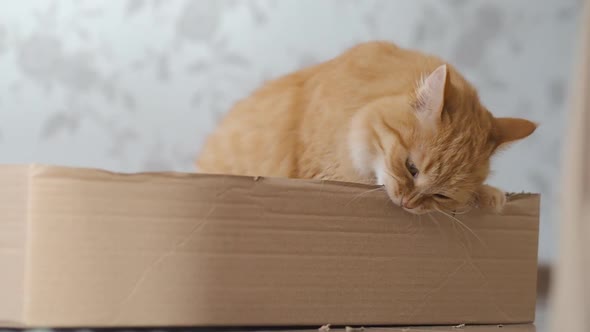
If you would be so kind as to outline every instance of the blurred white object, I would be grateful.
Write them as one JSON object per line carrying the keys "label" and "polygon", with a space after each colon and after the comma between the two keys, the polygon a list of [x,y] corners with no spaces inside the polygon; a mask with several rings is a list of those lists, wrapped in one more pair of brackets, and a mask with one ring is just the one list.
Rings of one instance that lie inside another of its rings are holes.
{"label": "blurred white object", "polygon": [[585,332],[590,331],[590,277],[590,2],[585,0],[580,27],[580,31],[575,78],[572,87],[572,102],[565,134],[566,135],[561,194],[561,211],[559,223],[559,241],[558,258],[555,264],[552,292],[551,331]]}

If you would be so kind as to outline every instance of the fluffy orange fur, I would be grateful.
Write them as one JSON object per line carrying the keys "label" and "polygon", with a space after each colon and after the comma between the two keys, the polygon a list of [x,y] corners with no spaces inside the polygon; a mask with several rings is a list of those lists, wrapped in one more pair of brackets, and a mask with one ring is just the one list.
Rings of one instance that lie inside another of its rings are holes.
{"label": "fluffy orange fur", "polygon": [[198,171],[209,173],[333,180],[383,185],[392,201],[408,211],[417,214],[433,211],[465,211],[476,205],[500,211],[505,203],[505,194],[500,190],[484,184],[490,170],[490,157],[503,145],[530,136],[537,126],[528,120],[511,118],[495,118],[481,103],[475,88],[454,68],[437,57],[384,42],[369,42],[355,46],[333,59],[268,82],[248,97],[238,102],[207,140],[196,163]]}

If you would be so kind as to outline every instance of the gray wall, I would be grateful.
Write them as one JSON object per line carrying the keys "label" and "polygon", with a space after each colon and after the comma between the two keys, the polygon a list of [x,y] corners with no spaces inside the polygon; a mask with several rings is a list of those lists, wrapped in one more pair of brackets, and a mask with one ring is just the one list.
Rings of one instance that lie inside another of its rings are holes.
{"label": "gray wall", "polygon": [[554,202],[569,76],[571,72],[579,4],[574,0],[371,1],[335,0],[226,1],[222,0],[167,1],[159,0],[147,1],[0,0],[0,163],[33,162],[96,167],[119,171],[171,170],[192,171],[192,161],[204,138],[216,121],[236,99],[245,95],[263,80],[335,55],[356,42],[372,39],[388,39],[402,45],[437,53],[457,65],[479,89],[484,103],[498,115],[524,116],[540,122],[542,126],[531,139],[515,146],[497,158],[492,182],[509,190],[543,192],[543,209],[541,259],[547,261],[553,258],[556,215]]}

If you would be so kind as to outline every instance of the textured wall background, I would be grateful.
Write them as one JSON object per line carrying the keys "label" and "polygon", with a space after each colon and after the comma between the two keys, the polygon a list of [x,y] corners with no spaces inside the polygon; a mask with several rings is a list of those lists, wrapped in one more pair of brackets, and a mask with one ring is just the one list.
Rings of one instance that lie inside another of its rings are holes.
{"label": "textured wall background", "polygon": [[542,126],[531,139],[515,146],[497,159],[492,182],[509,190],[539,191],[544,193],[541,258],[546,261],[553,257],[555,211],[553,201],[557,194],[553,189],[559,166],[561,137],[577,22],[578,0],[419,1],[287,0],[274,1],[218,0],[168,1],[156,0],[100,1],[0,0],[0,163],[31,162],[97,167],[120,171],[170,170],[192,171],[192,162],[204,138],[221,115],[239,98],[244,96],[264,80],[335,55],[357,42],[372,39],[385,39],[438,54],[458,66],[479,89],[484,103],[498,115],[524,116],[540,122]]}

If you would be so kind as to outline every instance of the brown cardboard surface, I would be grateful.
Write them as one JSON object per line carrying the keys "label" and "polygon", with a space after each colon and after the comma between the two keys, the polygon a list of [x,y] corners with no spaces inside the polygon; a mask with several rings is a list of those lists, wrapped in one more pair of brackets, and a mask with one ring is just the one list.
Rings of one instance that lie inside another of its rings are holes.
{"label": "brown cardboard surface", "polygon": [[[460,325],[456,326],[441,326],[419,327],[389,327],[369,328],[360,327],[337,328],[321,329],[318,331],[329,332],[535,332],[536,330],[534,324],[512,324],[510,325],[482,325],[472,326],[468,325],[464,326]],[[282,331],[285,332],[296,332],[311,331],[309,330],[295,330],[291,331]]]}
{"label": "brown cardboard surface", "polygon": [[413,216],[392,205],[384,191],[368,186],[346,183],[196,174],[118,174],[97,170],[32,165],[28,166],[0,166],[0,292],[0,325],[70,327],[169,326],[223,326],[362,325],[432,325],[528,323],[534,321],[539,213],[539,195],[512,195],[503,216],[487,214],[477,210],[458,216],[462,225],[443,215]]}
{"label": "brown cardboard surface", "polygon": [[5,321],[12,323],[24,322],[25,278],[25,272],[27,233],[28,188],[28,171],[27,167],[5,166],[0,170],[0,322]]}
{"label": "brown cardboard surface", "polygon": [[[513,325],[509,325],[467,326],[450,326],[414,327],[384,328],[365,328],[364,332],[535,332],[536,330],[534,324],[515,324]],[[341,331],[350,332],[361,332],[364,330],[358,330],[358,329],[346,331],[346,329],[335,331],[331,328],[329,332],[337,332]]]}
{"label": "brown cardboard surface", "polygon": [[[310,328],[306,329],[251,329],[247,330],[233,329],[221,329],[226,332],[274,332],[347,332],[535,332],[537,328],[532,324],[512,324],[508,325],[468,325],[464,326],[460,325],[456,326],[429,326],[385,327],[371,327],[367,328],[363,327],[337,327],[339,328],[330,327],[327,329],[324,327],[317,329]],[[208,328],[207,331],[215,332],[219,330],[213,328]]]}

